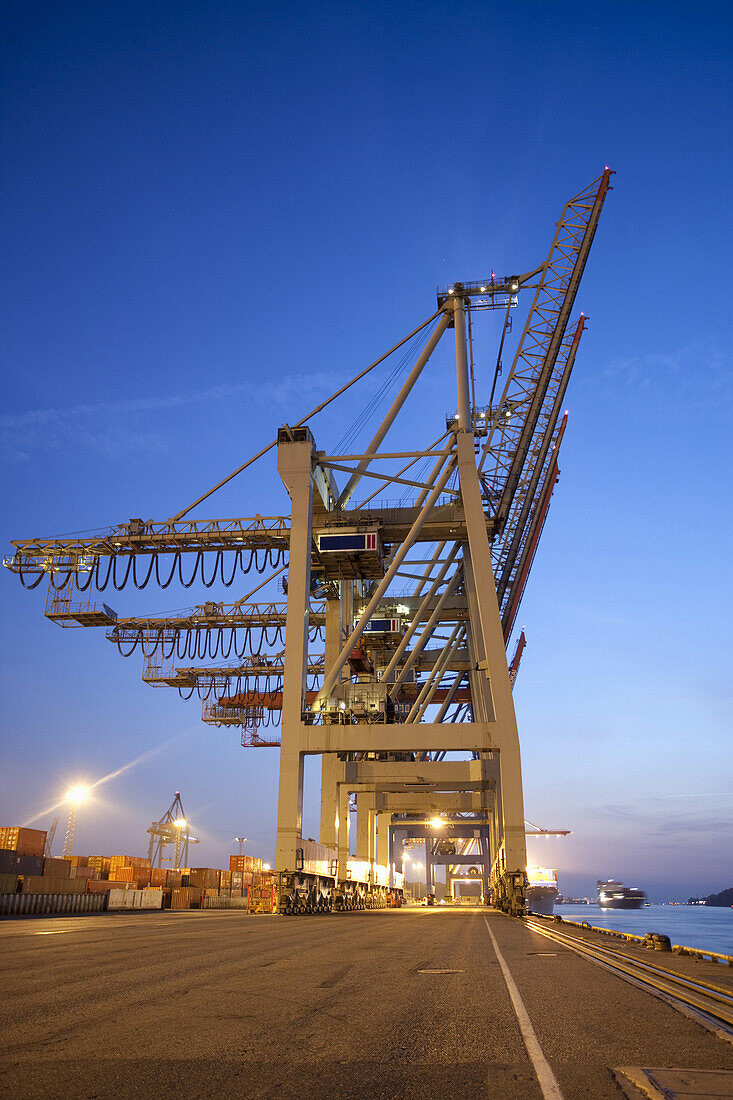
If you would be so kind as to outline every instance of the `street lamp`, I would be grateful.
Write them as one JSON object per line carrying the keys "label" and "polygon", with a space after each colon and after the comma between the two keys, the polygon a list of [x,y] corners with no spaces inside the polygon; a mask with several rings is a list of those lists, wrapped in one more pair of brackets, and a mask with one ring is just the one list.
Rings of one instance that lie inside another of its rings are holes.
{"label": "street lamp", "polygon": [[242,856],[243,852],[242,853],[243,846],[247,839],[247,837],[235,837],[234,840],[238,843],[239,847],[239,856]]}
{"label": "street lamp", "polygon": [[68,790],[65,797],[70,805],[65,840],[62,858],[70,858],[72,853],[75,827],[77,806],[86,801],[89,795],[89,789],[83,786],[78,785]]}

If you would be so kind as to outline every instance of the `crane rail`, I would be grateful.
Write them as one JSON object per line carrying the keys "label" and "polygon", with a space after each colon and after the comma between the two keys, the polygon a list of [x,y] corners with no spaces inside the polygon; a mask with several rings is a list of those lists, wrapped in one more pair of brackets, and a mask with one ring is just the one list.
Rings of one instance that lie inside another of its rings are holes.
{"label": "crane rail", "polygon": [[523,923],[533,931],[612,971],[622,978],[644,988],[678,1008],[692,1012],[704,1022],[733,1042],[733,991],[683,975],[641,959],[634,958],[620,950],[588,941],[580,937],[561,932],[555,928],[550,929],[532,919],[523,918]]}

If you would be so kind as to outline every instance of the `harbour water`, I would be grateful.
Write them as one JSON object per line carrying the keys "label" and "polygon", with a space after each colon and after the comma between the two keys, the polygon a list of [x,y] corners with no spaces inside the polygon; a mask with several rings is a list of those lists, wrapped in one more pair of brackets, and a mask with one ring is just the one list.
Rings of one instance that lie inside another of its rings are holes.
{"label": "harbour water", "polygon": [[673,943],[733,955],[733,908],[678,905],[650,905],[638,910],[603,910],[596,904],[583,905],[555,905],[555,912],[559,915],[575,921],[586,921],[592,925],[640,935],[650,932],[656,932],[668,935]]}

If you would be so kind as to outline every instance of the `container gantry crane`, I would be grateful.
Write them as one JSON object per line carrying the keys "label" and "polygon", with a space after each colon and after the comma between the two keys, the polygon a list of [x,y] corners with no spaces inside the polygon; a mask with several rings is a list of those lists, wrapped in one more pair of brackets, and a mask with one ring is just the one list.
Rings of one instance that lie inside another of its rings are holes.
{"label": "container gantry crane", "polygon": [[[148,854],[151,867],[162,867],[163,863],[170,863],[174,869],[188,866],[188,849],[190,844],[198,844],[200,840],[191,834],[179,791],[176,791],[173,801],[161,819],[151,824],[147,831],[150,837]],[[174,853],[173,857],[165,854],[167,849],[172,846]]]}
{"label": "container gantry crane", "polygon": [[[278,744],[258,733],[266,722],[281,722],[277,841],[280,909],[287,913],[380,905],[399,894],[402,866],[397,833],[424,828],[427,811],[453,815],[470,852],[479,858],[483,894],[507,911],[523,912],[526,853],[520,755],[512,692],[524,635],[510,668],[506,651],[558,475],[557,456],[567,420],[559,416],[585,324],[584,316],[570,323],[574,304],[612,174],[608,169],[564,206],[547,259],[526,274],[446,285],[438,290],[436,312],[297,423],[282,425],[271,443],[183,510],[163,522],[135,519],[84,538],[18,540],[5,564],[29,588],[49,577],[46,615],[61,626],[101,626],[125,656],[140,648],[145,681],[201,696],[205,722],[242,727],[242,744]],[[330,454],[318,448],[308,422],[401,348],[401,387],[367,447]],[[436,438],[422,448],[385,451],[382,445],[447,330],[453,329],[456,399]],[[204,521],[185,518],[223,485],[276,448],[278,471],[290,499],[290,515]],[[264,577],[253,591],[230,605],[212,600],[171,616],[124,618],[92,594],[131,585],[230,585],[253,569]],[[306,755],[321,756],[321,842],[302,837],[303,768]],[[499,312],[504,318],[493,375],[476,372],[472,329],[484,312]],[[502,359],[513,314],[528,291],[533,298],[501,391]],[[350,807],[356,801],[356,861],[350,860]],[[286,600],[268,599],[279,576]],[[392,487],[399,487],[399,502],[380,499]],[[270,587],[264,603],[251,597]],[[489,399],[476,401],[476,384]]]}

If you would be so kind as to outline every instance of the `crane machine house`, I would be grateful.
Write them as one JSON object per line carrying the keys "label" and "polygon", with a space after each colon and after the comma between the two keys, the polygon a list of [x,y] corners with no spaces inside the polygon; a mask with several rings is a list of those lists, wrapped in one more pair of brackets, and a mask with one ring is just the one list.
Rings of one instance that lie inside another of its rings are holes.
{"label": "crane machine house", "polygon": [[[612,175],[609,169],[565,204],[546,258],[524,273],[439,287],[434,313],[295,424],[283,423],[272,442],[186,508],[164,521],[135,519],[86,538],[17,540],[6,564],[31,589],[47,577],[46,615],[62,627],[101,627],[124,655],[143,651],[143,680],[200,696],[205,723],[239,728],[244,746],[280,748],[277,835],[278,904],[283,914],[397,905],[402,897],[405,845],[425,842],[428,892],[434,892],[435,867],[445,866],[449,882],[462,880],[462,862],[481,883],[481,896],[511,913],[526,912],[527,865],[520,753],[512,689],[525,638],[521,635],[513,662],[507,659],[519,608],[559,473],[557,457],[568,417],[561,411],[586,319],[572,310]],[[232,603],[211,601],[171,616],[126,618],[96,599],[96,591],[172,581],[232,584],[254,569],[264,578]],[[360,381],[387,361],[393,369],[371,406],[400,386],[369,443],[337,454],[318,449],[312,420],[348,391],[351,403]],[[218,489],[273,452],[290,502],[290,515],[202,520],[188,518]],[[399,444],[398,420],[441,340],[450,344],[452,406],[419,447]],[[320,840],[302,836],[304,760],[315,755],[321,760]],[[489,313],[498,315],[498,346],[475,355],[474,331]],[[356,844],[349,835],[353,802],[356,806]]]}

